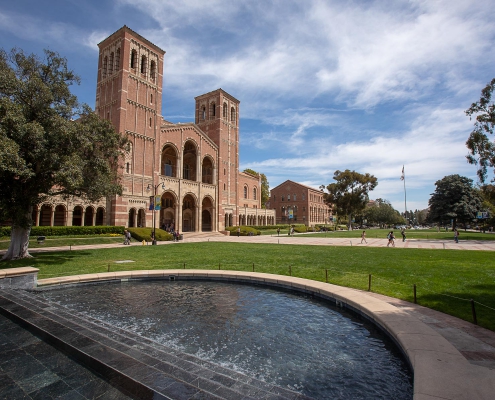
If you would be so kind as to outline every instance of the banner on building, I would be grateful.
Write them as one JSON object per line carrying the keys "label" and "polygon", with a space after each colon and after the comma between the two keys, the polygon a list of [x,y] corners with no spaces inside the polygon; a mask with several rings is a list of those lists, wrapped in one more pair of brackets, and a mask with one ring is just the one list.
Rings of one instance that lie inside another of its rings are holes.
{"label": "banner on building", "polygon": [[155,210],[160,210],[161,208],[161,197],[162,196],[159,195],[155,196],[155,200],[154,204],[155,206]]}

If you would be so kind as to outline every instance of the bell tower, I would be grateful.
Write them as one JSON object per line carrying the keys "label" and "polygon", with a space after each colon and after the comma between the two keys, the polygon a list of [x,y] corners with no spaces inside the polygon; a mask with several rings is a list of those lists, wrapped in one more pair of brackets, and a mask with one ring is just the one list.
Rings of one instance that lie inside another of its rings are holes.
{"label": "bell tower", "polygon": [[162,100],[164,51],[126,26],[123,27],[98,44],[99,54],[95,112],[101,117],[110,121],[118,132],[128,137],[131,143],[131,148],[122,164],[124,194],[107,200],[107,223],[113,225],[135,226],[140,225],[145,226],[144,215],[129,216],[130,203],[146,203],[148,196],[146,189],[148,185],[155,184],[155,171],[159,171],[157,149],[159,138],[160,124],[163,119],[161,114]]}
{"label": "bell tower", "polygon": [[238,180],[239,174],[239,111],[240,101],[221,89],[196,97],[195,122],[206,135],[212,139],[219,147],[219,153],[217,171],[219,210],[219,227],[221,231],[226,227],[238,224],[239,208],[239,184]]}

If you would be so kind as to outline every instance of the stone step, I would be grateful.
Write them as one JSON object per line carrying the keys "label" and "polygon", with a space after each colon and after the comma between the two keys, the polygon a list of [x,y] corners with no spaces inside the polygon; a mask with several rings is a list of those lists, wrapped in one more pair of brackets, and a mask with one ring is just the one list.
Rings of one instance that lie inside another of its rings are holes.
{"label": "stone step", "polygon": [[[181,352],[141,336],[110,325],[98,320],[72,312],[61,305],[47,302],[36,294],[20,290],[0,290],[0,311],[20,320],[25,325],[49,339],[51,343],[58,344],[58,348],[76,357],[79,361],[114,381],[128,391],[143,393],[153,392],[166,398],[181,398],[252,399],[306,399],[307,397],[295,392],[263,382],[215,364]],[[179,391],[181,397],[176,397]],[[117,375],[118,379],[112,376]]]}

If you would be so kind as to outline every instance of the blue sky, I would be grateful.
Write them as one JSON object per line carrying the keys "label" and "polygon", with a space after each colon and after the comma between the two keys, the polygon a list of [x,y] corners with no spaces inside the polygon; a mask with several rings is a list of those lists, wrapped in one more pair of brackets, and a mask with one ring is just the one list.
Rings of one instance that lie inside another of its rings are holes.
{"label": "blue sky", "polygon": [[163,117],[174,122],[193,121],[195,96],[221,88],[240,100],[241,169],[250,168],[266,174],[271,188],[289,179],[314,187],[331,183],[334,171],[348,169],[375,175],[379,183],[369,197],[389,199],[399,211],[404,211],[404,190],[400,175],[405,164],[408,209],[425,209],[436,181],[452,173],[476,179],[476,167],[466,163],[465,142],[474,124],[463,112],[480,97],[481,90],[495,75],[495,9],[491,0],[400,0],[378,1],[318,0],[173,1],[169,0],[20,0],[9,2],[2,0],[0,8],[0,46],[7,50],[13,47],[40,54],[44,48],[56,51],[68,59],[70,67],[82,78],[80,86],[73,88],[80,100],[94,107],[98,49],[96,44],[125,24],[165,50]]}

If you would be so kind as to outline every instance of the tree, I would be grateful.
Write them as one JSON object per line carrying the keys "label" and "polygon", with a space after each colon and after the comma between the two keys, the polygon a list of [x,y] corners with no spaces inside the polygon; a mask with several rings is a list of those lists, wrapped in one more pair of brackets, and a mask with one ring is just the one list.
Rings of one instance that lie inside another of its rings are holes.
{"label": "tree", "polygon": [[398,224],[402,224],[405,222],[404,218],[400,215],[399,211],[395,210],[389,201],[384,199],[379,198],[371,205],[367,205],[363,213],[364,218],[371,224],[379,224],[380,226],[387,225]]}
{"label": "tree", "polygon": [[464,223],[469,222],[476,218],[476,213],[483,209],[482,199],[479,191],[473,187],[473,182],[471,179],[457,175],[450,175],[443,178],[435,183],[436,187],[435,191],[431,196],[429,200],[429,206],[428,221],[446,224],[452,220],[453,224],[452,228],[456,227],[457,223],[462,222]]}
{"label": "tree", "polygon": [[265,174],[261,173],[259,173],[251,169],[246,169],[242,172],[247,173],[258,177],[261,177],[261,206],[263,209],[266,208],[266,204],[268,201],[270,196],[269,191],[269,183]]}
{"label": "tree", "polygon": [[1,48],[0,58],[0,216],[7,216],[12,228],[9,248],[3,259],[13,259],[30,257],[28,249],[33,207],[52,195],[76,196],[93,201],[109,195],[122,193],[119,177],[119,160],[127,146],[127,139],[116,133],[110,122],[102,120],[86,105],[81,106],[70,90],[70,86],[79,82],[79,78],[67,67],[67,60],[54,52],[45,50],[43,60],[33,54],[25,55],[22,50],[13,49],[8,53]]}
{"label": "tree", "polygon": [[492,95],[495,88],[495,78],[482,90],[480,100],[472,104],[470,108],[464,112],[471,118],[474,114],[476,117],[475,128],[471,133],[466,143],[470,153],[467,157],[469,163],[479,166],[477,172],[480,182],[485,182],[487,175],[487,167],[495,167],[495,144],[491,142],[487,134],[493,134],[495,126],[495,105],[492,99]]}
{"label": "tree", "polygon": [[335,171],[333,178],[336,182],[329,184],[326,188],[328,193],[324,193],[324,201],[333,209],[333,213],[347,216],[349,225],[349,229],[352,229],[352,215],[356,215],[363,211],[369,201],[368,193],[374,189],[378,183],[377,178],[368,173],[362,174],[347,169],[344,171]]}

